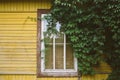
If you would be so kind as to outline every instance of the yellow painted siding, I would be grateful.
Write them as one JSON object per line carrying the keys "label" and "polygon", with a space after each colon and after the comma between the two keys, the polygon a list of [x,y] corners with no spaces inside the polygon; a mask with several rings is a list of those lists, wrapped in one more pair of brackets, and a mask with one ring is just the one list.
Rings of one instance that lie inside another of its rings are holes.
{"label": "yellow painted siding", "polygon": [[11,12],[4,12],[0,13],[0,74],[36,74],[36,51],[37,29],[37,21],[32,19],[35,18],[36,20],[37,15],[37,13],[35,12],[15,12],[17,13]]}
{"label": "yellow painted siding", "polygon": [[50,8],[50,2],[49,1],[51,0],[0,0],[0,11],[4,11],[2,12],[7,11],[7,12],[10,11],[23,11],[21,12],[26,11],[36,11],[38,9],[46,9]]}
{"label": "yellow painted siding", "polygon": [[[36,75],[0,75],[0,80],[77,80],[77,78],[36,78]],[[106,79],[108,75],[107,75],[103,74],[105,75],[101,75],[89,76],[84,76],[83,75],[82,80],[105,80]]]}
{"label": "yellow painted siding", "polygon": [[0,74],[36,74],[36,57],[37,35],[37,9],[48,9],[50,8],[50,4],[49,0],[0,0]]}
{"label": "yellow painted siding", "polygon": [[[36,65],[37,63],[36,58],[37,34],[37,9],[48,9],[50,8],[50,4],[49,0],[0,0],[0,80],[77,80],[77,78],[38,78],[36,76]],[[84,76],[83,75],[82,80],[101,80],[107,78],[107,74],[98,74],[94,76]],[[107,67],[105,68],[99,68],[99,70],[111,70]],[[105,65],[107,64],[102,64]]]}

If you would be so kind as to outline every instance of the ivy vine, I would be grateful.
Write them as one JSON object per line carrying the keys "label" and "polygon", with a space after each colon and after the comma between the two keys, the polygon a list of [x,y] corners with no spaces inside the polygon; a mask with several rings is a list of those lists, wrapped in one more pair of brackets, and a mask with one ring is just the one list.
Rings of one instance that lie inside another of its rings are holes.
{"label": "ivy vine", "polygon": [[[106,60],[106,61],[112,68],[113,69],[107,80],[120,80],[120,36],[120,0],[52,0],[52,6],[50,14],[52,15],[47,16],[48,24],[48,33],[57,33],[55,29],[56,22],[59,22],[61,25],[61,31],[63,31],[68,37],[72,44],[72,46],[74,50],[75,56],[77,57],[78,61],[78,70],[83,74],[94,74],[95,72],[94,67],[99,64],[100,61],[102,60]],[[104,58],[103,56],[104,54]]]}

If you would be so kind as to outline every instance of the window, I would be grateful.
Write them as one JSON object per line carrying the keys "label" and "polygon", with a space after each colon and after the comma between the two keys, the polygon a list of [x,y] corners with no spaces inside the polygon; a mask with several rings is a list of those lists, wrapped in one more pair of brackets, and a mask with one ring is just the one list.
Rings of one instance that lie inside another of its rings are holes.
{"label": "window", "polygon": [[[74,56],[73,54],[73,50],[71,46],[71,44],[68,40],[67,36],[63,33],[61,32],[60,34],[56,35],[52,35],[52,38],[51,36],[47,37],[44,36],[44,32],[46,32],[47,28],[47,22],[45,19],[40,21],[40,26],[38,36],[42,41],[37,43],[41,45],[37,46],[39,47],[38,54],[39,58],[38,56],[38,64],[39,62],[38,67],[38,74],[42,76],[77,76],[77,60]],[[55,23],[57,24],[56,28],[59,32],[60,31],[59,28],[60,30],[60,25],[59,23]],[[42,13],[40,14],[41,18],[45,16],[46,14],[47,13]],[[49,40],[48,42],[45,42],[42,40],[46,38],[50,39]],[[40,36],[42,37],[39,37]]]}

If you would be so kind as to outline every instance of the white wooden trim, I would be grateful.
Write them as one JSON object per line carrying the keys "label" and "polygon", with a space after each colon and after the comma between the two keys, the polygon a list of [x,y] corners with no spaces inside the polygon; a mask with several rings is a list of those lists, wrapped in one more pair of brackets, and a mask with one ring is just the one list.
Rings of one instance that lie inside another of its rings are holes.
{"label": "white wooden trim", "polygon": [[[54,44],[60,45],[64,45],[64,43],[56,43]],[[53,43],[47,43],[45,44],[52,45],[53,45]],[[70,44],[71,43],[66,43],[66,45]]]}
{"label": "white wooden trim", "polygon": [[[41,72],[43,72],[45,68],[45,56],[44,53],[45,55],[44,51],[45,47],[44,45],[44,41],[42,41],[41,44]],[[45,25],[45,20],[42,20],[41,23],[41,40],[45,39],[44,38],[44,33],[43,35],[44,29],[43,25],[44,27]],[[41,15],[42,19],[45,15],[43,14]]]}
{"label": "white wooden trim", "polygon": [[67,70],[59,69],[54,69],[56,70],[49,69],[45,69],[44,72],[76,72],[76,70],[72,69],[65,69]]}
{"label": "white wooden trim", "polygon": [[64,70],[66,70],[66,35],[64,34],[63,33],[64,37],[64,57],[63,55],[64,63]]}
{"label": "white wooden trim", "polygon": [[[64,33],[64,43],[57,43],[57,45],[64,45],[64,48],[63,55],[64,53],[63,57],[64,61],[63,59],[64,63],[63,61],[64,65],[64,69],[55,69],[55,43],[56,45],[55,40],[55,36],[53,36],[53,43],[47,43],[51,45],[53,44],[53,69],[45,69],[45,55],[44,51],[41,52],[41,58],[42,56],[41,61],[41,72],[77,72],[78,68],[77,70],[77,60],[74,56],[74,69],[66,69],[66,45],[68,44],[72,44],[70,43],[66,43],[66,36]],[[44,34],[42,33],[46,31],[46,28],[45,30],[47,23],[46,24],[46,20],[43,19],[42,21],[41,19],[41,39],[43,40],[44,39]],[[41,43],[41,50],[43,50],[45,49],[44,41],[43,41]],[[41,16],[42,18],[47,14],[42,14]]]}
{"label": "white wooden trim", "polygon": [[55,70],[55,36],[53,36],[53,70]]}
{"label": "white wooden trim", "polygon": [[78,67],[77,62],[78,64],[77,59],[77,57],[76,59],[74,55],[74,68],[77,73]]}

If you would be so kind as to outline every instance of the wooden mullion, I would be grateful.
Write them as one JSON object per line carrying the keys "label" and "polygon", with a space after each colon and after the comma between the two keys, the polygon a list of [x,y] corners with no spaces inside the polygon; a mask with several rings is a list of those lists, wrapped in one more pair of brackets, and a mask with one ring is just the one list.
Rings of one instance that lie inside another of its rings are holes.
{"label": "wooden mullion", "polygon": [[53,38],[53,70],[55,70],[55,35]]}
{"label": "wooden mullion", "polygon": [[64,57],[63,55],[64,63],[64,70],[66,70],[66,35],[64,34],[63,33],[64,37]]}

